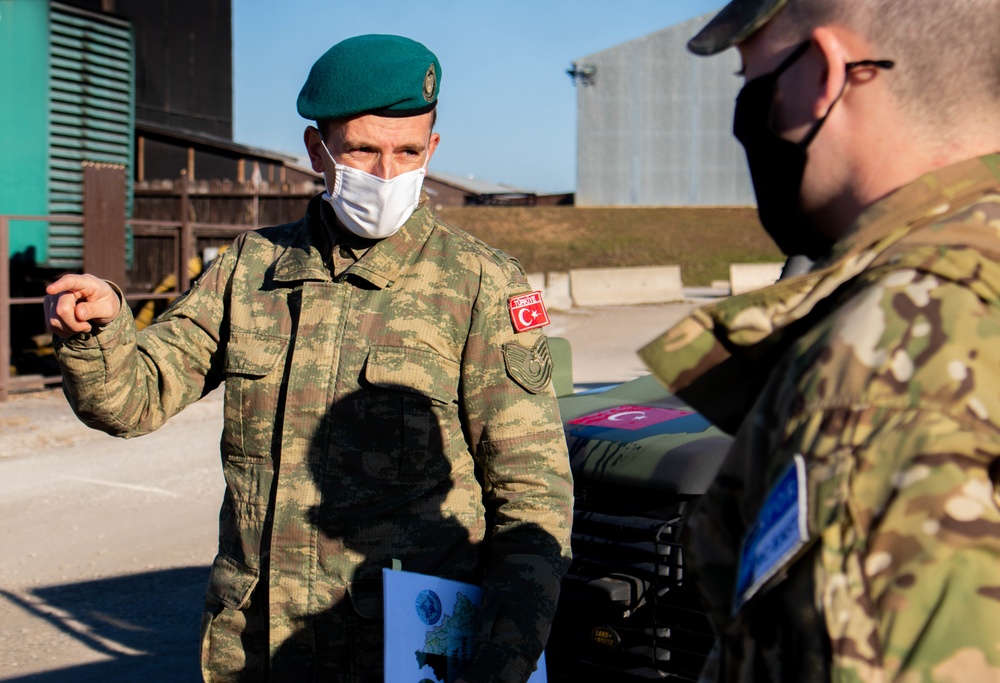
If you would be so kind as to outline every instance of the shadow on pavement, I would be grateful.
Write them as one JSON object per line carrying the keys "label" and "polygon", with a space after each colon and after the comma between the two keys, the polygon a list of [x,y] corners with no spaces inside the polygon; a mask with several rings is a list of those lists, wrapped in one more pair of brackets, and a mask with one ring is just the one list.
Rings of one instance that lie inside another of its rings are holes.
{"label": "shadow on pavement", "polygon": [[183,683],[200,681],[199,658],[199,629],[205,589],[210,568],[204,566],[172,569],[72,584],[38,588],[19,594],[0,589],[1,595],[70,638],[98,653],[111,658],[106,661],[4,679],[9,682],[28,682],[121,683],[145,680]]}

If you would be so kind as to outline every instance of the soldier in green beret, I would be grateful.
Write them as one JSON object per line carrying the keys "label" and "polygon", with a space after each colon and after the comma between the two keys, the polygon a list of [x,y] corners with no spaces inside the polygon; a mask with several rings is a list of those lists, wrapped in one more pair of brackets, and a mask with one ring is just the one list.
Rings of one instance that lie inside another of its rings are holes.
{"label": "soldier in green beret", "polygon": [[700,310],[640,352],[662,382],[737,436],[728,458],[686,527],[687,557],[719,638],[702,681],[1000,681],[1000,222],[1000,3],[995,0],[733,0],[689,42],[690,50],[707,56],[735,46],[742,56],[744,84],[735,104],[733,131],[745,148],[763,226],[788,255],[804,254],[817,261],[809,272]]}
{"label": "soldier in green beret", "polygon": [[401,569],[479,583],[484,591],[475,626],[475,647],[462,675],[468,683],[521,683],[529,677],[543,649],[570,554],[572,484],[564,437],[551,381],[551,360],[543,333],[513,311],[534,296],[517,261],[435,218],[421,189],[426,168],[440,140],[433,128],[442,70],[435,55],[413,39],[366,34],[336,44],[315,63],[297,101],[300,114],[316,123],[305,130],[305,142],[314,169],[326,177],[327,191],[313,199],[301,221],[244,234],[153,324],[138,333],[117,287],[88,275],[67,275],[49,287],[45,313],[57,343],[66,394],[81,420],[98,429],[127,438],[147,433],[224,382],[225,388],[222,458],[227,487],[220,516],[219,552],[212,567],[202,625],[202,668],[205,681],[326,681],[380,683],[383,679],[382,570],[400,562]]}

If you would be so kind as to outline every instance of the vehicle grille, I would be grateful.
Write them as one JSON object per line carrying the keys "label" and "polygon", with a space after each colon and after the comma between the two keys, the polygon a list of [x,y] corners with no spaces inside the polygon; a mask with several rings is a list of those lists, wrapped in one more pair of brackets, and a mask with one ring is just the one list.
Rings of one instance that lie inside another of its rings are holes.
{"label": "vehicle grille", "polygon": [[686,502],[653,514],[619,515],[583,510],[578,499],[572,538],[574,561],[562,585],[561,597],[546,655],[550,681],[598,681],[605,683],[655,679],[696,681],[714,639],[696,592],[685,582],[683,556],[679,540]]}

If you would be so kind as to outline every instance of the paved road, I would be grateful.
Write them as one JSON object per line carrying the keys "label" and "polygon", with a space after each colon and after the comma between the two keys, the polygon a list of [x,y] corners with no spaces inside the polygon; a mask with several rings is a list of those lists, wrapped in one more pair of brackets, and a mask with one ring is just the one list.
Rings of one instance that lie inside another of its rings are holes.
{"label": "paved road", "polygon": [[[72,414],[59,391],[22,394],[0,405],[0,681],[107,683],[143,680],[197,682],[197,633],[205,581],[215,550],[217,514],[223,488],[217,448],[222,425],[220,392],[215,392],[179,415],[158,432],[135,440],[120,440],[84,428]],[[634,351],[696,305],[691,303],[553,312],[548,334],[567,338],[574,347],[574,383],[586,385],[623,381],[644,374]]]}

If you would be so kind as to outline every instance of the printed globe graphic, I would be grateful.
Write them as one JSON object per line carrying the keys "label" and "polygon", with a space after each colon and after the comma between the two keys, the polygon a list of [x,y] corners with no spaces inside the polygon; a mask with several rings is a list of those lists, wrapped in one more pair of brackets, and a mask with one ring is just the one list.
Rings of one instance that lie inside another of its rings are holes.
{"label": "printed globe graphic", "polygon": [[442,604],[440,599],[435,592],[428,590],[423,590],[417,596],[415,602],[416,611],[419,618],[427,625],[434,625],[442,618]]}

